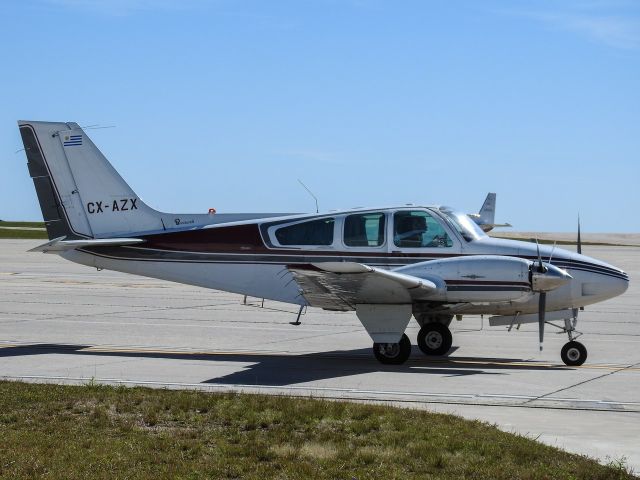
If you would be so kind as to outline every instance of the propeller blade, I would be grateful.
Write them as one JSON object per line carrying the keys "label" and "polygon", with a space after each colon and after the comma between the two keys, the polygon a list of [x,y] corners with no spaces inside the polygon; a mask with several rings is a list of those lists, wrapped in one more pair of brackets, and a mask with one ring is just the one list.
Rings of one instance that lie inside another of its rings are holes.
{"label": "propeller blade", "polygon": [[554,241],[553,247],[548,261],[547,263],[550,264],[552,264],[551,263],[556,246],[557,242],[558,241]]}
{"label": "propeller blade", "polygon": [[536,238],[536,242],[538,261],[538,271],[540,272],[544,272],[544,270],[541,256],[540,252],[539,243],[537,237]]}
{"label": "propeller blade", "polygon": [[544,350],[543,349],[544,328],[545,324],[546,297],[546,292],[541,292],[539,298],[539,309],[538,313],[539,327],[539,333],[540,351]]}
{"label": "propeller blade", "polygon": [[578,214],[578,221],[577,240],[577,253],[581,254],[582,253],[581,236],[580,221],[580,217]]}

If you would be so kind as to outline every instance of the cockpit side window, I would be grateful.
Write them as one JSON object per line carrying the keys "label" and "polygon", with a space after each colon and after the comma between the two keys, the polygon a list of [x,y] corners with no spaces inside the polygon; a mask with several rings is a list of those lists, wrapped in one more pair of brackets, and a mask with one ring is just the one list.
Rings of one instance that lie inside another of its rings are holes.
{"label": "cockpit side window", "polygon": [[378,247],[384,245],[385,233],[385,214],[380,212],[370,212],[366,213],[349,215],[345,217],[344,226],[344,244],[351,247]]}
{"label": "cockpit side window", "polygon": [[280,245],[287,245],[327,246],[333,244],[335,219],[333,218],[325,218],[321,219],[304,222],[286,226],[279,228],[275,231],[275,237]]}
{"label": "cockpit side window", "polygon": [[453,242],[447,233],[439,222],[425,211],[403,211],[394,213],[394,242],[397,247],[406,248],[443,248],[452,247]]}

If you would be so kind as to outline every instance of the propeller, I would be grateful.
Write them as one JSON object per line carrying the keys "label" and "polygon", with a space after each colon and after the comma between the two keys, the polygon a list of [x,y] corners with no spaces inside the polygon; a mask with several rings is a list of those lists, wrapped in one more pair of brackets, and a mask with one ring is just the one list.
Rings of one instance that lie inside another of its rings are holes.
{"label": "propeller", "polygon": [[543,343],[545,322],[546,302],[546,292],[542,291],[539,295],[538,317],[539,329],[539,346],[541,352],[543,349]]}
{"label": "propeller", "polygon": [[538,263],[539,261],[537,269],[538,273],[545,273],[547,270],[542,261],[539,245],[538,239],[536,238],[535,240],[537,249]]}
{"label": "propeller", "polygon": [[539,243],[536,237],[537,254],[538,258],[531,267],[531,275],[532,289],[539,293],[538,318],[540,351],[543,351],[543,345],[546,309],[546,297],[547,291],[557,288],[568,281],[572,278],[567,272],[556,267],[551,264],[552,257],[555,250],[555,242],[550,254],[547,265],[543,263],[540,251]]}
{"label": "propeller", "polygon": [[[539,294],[538,319],[539,329],[539,343],[540,351],[544,350],[543,349],[544,329],[545,325],[546,301],[546,291],[541,291]],[[537,272],[541,274],[545,274],[546,270],[542,261],[539,245],[538,239],[536,237],[536,245],[537,249],[538,263]]]}
{"label": "propeller", "polygon": [[578,221],[577,240],[577,253],[581,254],[582,253],[581,236],[580,221],[580,217],[578,214]]}

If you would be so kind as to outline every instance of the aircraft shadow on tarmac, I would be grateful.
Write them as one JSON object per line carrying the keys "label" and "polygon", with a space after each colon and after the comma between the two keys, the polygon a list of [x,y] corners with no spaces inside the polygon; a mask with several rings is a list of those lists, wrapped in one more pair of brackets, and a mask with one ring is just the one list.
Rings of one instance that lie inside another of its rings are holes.
{"label": "aircraft shadow on tarmac", "polygon": [[[393,366],[380,364],[372,356],[370,349],[362,349],[293,355],[273,353],[213,352],[209,353],[141,350],[123,350],[85,345],[59,344],[31,344],[0,348],[0,357],[59,354],[91,356],[166,359],[219,362],[238,362],[248,364],[239,371],[206,380],[201,383],[237,385],[255,385],[282,386],[334,378],[358,375],[376,372],[385,372],[433,374],[453,377],[475,375],[508,375],[510,371],[564,370],[571,369],[563,365],[554,365],[535,363],[520,359],[491,358],[481,357],[452,357],[426,358],[416,347],[408,362],[403,365]],[[454,346],[449,353],[456,351]]]}

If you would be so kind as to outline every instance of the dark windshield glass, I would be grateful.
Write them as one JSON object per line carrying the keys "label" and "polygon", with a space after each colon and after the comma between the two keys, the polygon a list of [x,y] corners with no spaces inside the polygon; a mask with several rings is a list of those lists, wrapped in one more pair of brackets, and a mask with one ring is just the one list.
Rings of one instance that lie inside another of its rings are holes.
{"label": "dark windshield glass", "polygon": [[275,235],[280,245],[309,245],[325,246],[333,244],[334,230],[334,218],[325,218],[296,224],[280,228],[276,230]]}
{"label": "dark windshield glass", "polygon": [[368,213],[350,215],[345,218],[344,231],[344,241],[345,245],[355,247],[359,246],[376,247],[383,245],[385,234],[385,217],[384,213],[378,212]]}
{"label": "dark windshield glass", "polygon": [[406,248],[443,248],[450,247],[454,244],[451,239],[437,219],[425,211],[421,210],[415,211],[401,211],[394,214],[394,244],[399,247]]}

